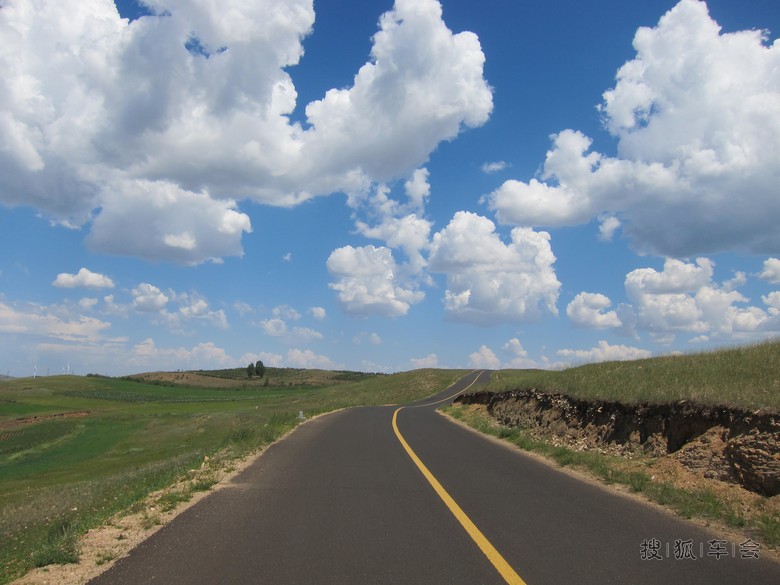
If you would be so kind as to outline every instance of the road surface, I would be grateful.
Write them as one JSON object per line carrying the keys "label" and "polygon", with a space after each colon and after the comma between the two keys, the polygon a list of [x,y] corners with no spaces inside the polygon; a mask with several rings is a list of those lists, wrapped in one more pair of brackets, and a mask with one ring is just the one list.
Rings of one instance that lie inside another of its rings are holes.
{"label": "road surface", "polygon": [[517,451],[497,444],[436,414],[435,410],[469,385],[486,381],[488,373],[474,372],[434,398],[404,407],[368,407],[341,411],[309,421],[284,440],[273,445],[229,485],[190,508],[93,581],[91,585],[154,584],[437,584],[458,585],[525,583],[529,585],[572,583],[659,584],[780,583],[780,565],[763,558],[755,559],[751,543],[726,541],[651,507],[574,478]]}

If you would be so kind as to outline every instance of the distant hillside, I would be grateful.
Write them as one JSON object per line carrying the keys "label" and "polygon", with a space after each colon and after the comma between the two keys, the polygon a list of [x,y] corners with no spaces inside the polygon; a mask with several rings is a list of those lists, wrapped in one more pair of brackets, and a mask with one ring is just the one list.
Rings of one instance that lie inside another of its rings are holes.
{"label": "distant hillside", "polygon": [[249,378],[245,368],[204,371],[151,372],[126,376],[126,378],[149,383],[154,383],[177,386],[188,386],[212,388],[227,388],[307,386],[324,387],[338,384],[358,382],[379,376],[380,374],[312,369],[279,368],[267,367],[266,376],[262,378],[255,376]]}

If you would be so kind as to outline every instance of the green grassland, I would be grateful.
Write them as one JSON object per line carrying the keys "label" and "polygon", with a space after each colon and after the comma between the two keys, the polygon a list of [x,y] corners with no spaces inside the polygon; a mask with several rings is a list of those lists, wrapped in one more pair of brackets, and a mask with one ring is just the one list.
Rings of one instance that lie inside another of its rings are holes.
{"label": "green grassland", "polygon": [[686,400],[707,405],[719,405],[774,412],[780,412],[780,341],[774,341],[736,348],[674,356],[668,356],[628,362],[613,362],[585,365],[560,371],[524,370],[505,370],[493,375],[489,389],[495,391],[536,388],[541,391],[565,393],[577,398],[614,401],[626,403],[662,403]]}
{"label": "green grassland", "polygon": [[392,375],[373,375],[354,373],[270,369],[268,381],[246,381],[246,370],[228,370],[203,374],[242,385],[200,387],[156,380],[144,381],[93,376],[58,376],[0,382],[0,583],[6,583],[35,566],[76,561],[78,536],[89,528],[100,525],[119,511],[134,509],[149,493],[171,484],[201,463],[206,455],[230,459],[253,452],[295,427],[299,410],[308,417],[344,407],[408,402],[430,395],[452,383],[465,371],[422,370]]}
{"label": "green grassland", "polygon": [[[391,375],[267,368],[265,378],[248,378],[246,368],[228,370],[172,373],[119,379],[96,376],[56,376],[0,381],[0,583],[6,583],[35,566],[76,561],[78,557],[78,536],[88,529],[103,524],[116,513],[134,509],[150,493],[172,484],[200,465],[206,455],[229,459],[252,453],[296,426],[299,410],[308,417],[345,407],[405,403],[436,393],[463,375],[464,371],[421,370]],[[579,398],[657,403],[681,400],[780,412],[780,340],[733,349],[643,360],[586,365],[562,371],[504,370],[492,374],[489,389],[493,391],[534,388],[545,391],[563,392]],[[773,516],[764,537],[769,542],[780,543],[780,520]],[[626,477],[645,491],[646,477],[633,471]]]}
{"label": "green grassland", "polygon": [[254,378],[248,379],[246,369],[242,368],[202,371],[200,373],[206,376],[230,380],[237,380],[246,381],[251,384],[264,384],[267,377],[276,386],[304,385],[308,386],[317,385],[329,385],[352,382],[357,382],[376,377],[378,374],[348,371],[335,371],[315,369],[281,368],[267,367],[264,378]]}

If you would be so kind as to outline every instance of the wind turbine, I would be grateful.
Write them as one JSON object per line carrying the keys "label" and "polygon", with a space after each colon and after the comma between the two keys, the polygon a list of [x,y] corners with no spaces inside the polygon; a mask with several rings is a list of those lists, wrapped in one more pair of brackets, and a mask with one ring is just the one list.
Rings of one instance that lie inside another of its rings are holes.
{"label": "wind turbine", "polygon": [[33,378],[36,378],[37,376],[37,364],[35,364],[34,367],[34,373]]}

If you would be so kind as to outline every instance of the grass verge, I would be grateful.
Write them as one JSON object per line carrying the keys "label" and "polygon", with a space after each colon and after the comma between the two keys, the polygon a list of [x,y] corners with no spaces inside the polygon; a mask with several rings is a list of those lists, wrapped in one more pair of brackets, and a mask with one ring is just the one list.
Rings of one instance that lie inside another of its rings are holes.
{"label": "grass verge", "polygon": [[776,340],[736,348],[623,362],[610,362],[584,365],[560,371],[522,370],[503,370],[492,375],[488,389],[497,392],[522,388],[535,388],[544,392],[560,392],[581,399],[616,401],[628,404],[673,402],[686,400],[708,405],[719,405],[755,410],[760,409],[780,413],[780,341]]}

